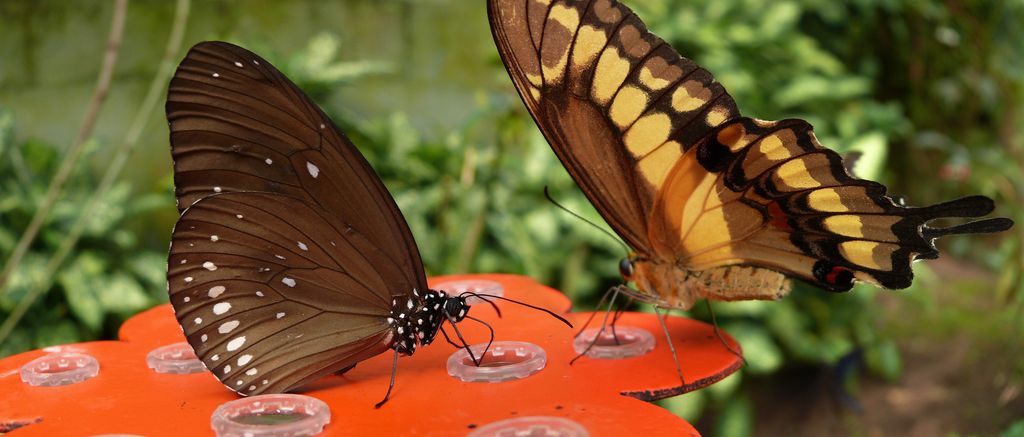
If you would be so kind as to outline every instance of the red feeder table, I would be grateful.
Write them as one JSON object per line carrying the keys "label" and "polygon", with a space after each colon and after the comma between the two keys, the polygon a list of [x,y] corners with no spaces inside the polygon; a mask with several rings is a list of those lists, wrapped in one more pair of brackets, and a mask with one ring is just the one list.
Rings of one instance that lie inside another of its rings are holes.
{"label": "red feeder table", "polygon": [[[668,397],[710,385],[739,369],[741,360],[727,350],[707,323],[672,316],[666,321],[679,356],[688,385],[680,388],[674,364],[655,314],[624,313],[617,325],[643,328],[654,335],[656,348],[641,356],[623,359],[580,358],[572,366],[574,332],[550,317],[524,307],[499,301],[503,316],[499,319],[488,305],[474,305],[473,315],[492,324],[497,340],[524,341],[540,346],[547,353],[545,368],[522,379],[495,383],[462,381],[449,375],[446,366],[453,348],[440,341],[399,360],[397,378],[391,400],[379,410],[372,407],[384,394],[391,374],[392,354],[384,354],[363,362],[343,375],[326,377],[301,392],[321,400],[330,407],[330,422],[320,435],[464,435],[495,421],[526,416],[554,416],[580,423],[591,436],[633,435],[660,436],[698,435],[696,430],[687,422],[661,408],[641,400]],[[220,404],[239,398],[206,371],[188,374],[157,373],[147,366],[147,354],[159,347],[185,341],[169,305],[161,305],[130,318],[119,330],[120,341],[89,342],[27,352],[0,360],[0,429],[17,427],[11,436],[88,435],[114,433],[147,435],[212,435],[211,416]],[[31,386],[21,381],[19,370],[24,364],[55,350],[84,352],[99,362],[99,374],[80,383],[51,387]],[[572,307],[565,295],[523,276],[493,274],[437,277],[430,280],[431,285],[454,280],[490,280],[502,284],[506,296],[564,314]],[[461,322],[459,328],[470,343],[485,342],[489,335],[483,325]],[[571,313],[566,316],[579,328],[590,313]],[[726,336],[733,348],[739,349],[734,340]],[[592,326],[601,323],[599,314]]]}

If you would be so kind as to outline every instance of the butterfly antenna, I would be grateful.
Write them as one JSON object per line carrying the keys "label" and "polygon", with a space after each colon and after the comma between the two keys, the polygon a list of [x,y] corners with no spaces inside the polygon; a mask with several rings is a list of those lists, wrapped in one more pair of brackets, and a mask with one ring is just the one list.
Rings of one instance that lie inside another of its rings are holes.
{"label": "butterfly antenna", "polygon": [[705,300],[712,322],[715,334],[728,351],[740,359],[746,368],[748,364],[744,356],[740,352],[736,350],[727,342],[722,334],[717,322],[710,300]]}
{"label": "butterfly antenna", "polygon": [[478,367],[480,366],[480,361],[477,359],[470,346],[466,341],[459,330],[453,317],[445,311],[445,315],[449,321],[455,332],[460,341],[462,342],[463,346],[459,346],[465,349],[469,355],[474,364]]}
{"label": "butterfly antenna", "polygon": [[393,360],[393,366],[389,386],[383,400],[375,404],[375,409],[379,409],[389,400],[392,390],[394,386],[397,369],[398,356],[399,356],[398,350],[396,347]]}
{"label": "butterfly antenna", "polygon": [[467,315],[465,318],[475,321],[485,326],[489,330],[490,334],[489,340],[482,353],[481,354],[481,363],[486,355],[494,340],[495,336],[495,332],[492,326],[482,320]]}
{"label": "butterfly antenna", "polygon": [[572,211],[555,200],[552,197],[549,193],[548,186],[544,186],[544,194],[548,201],[569,214],[583,221],[607,235],[617,243],[623,247],[625,253],[628,255],[630,251],[629,247],[619,238],[607,230],[591,221]]}
{"label": "butterfly antenna", "polygon": [[573,326],[568,320],[548,309],[507,298],[500,296],[485,294],[481,294],[469,292],[462,293],[467,294],[481,298],[481,299],[486,298],[503,300],[536,310],[544,312],[557,319],[572,328]]}

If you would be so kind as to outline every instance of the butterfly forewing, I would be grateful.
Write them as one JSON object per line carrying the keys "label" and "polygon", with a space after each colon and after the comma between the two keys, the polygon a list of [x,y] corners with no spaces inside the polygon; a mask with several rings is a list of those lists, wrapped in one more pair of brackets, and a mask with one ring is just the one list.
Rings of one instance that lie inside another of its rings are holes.
{"label": "butterfly forewing", "polygon": [[184,211],[172,235],[168,274],[170,299],[188,340],[207,367],[227,386],[243,395],[286,391],[385,351],[395,344],[388,320],[393,300],[427,288],[420,257],[407,225],[386,188],[361,155],[315,104],[269,63],[241,47],[209,41],[195,46],[182,62],[170,86],[167,105],[179,209]]}
{"label": "butterfly forewing", "polygon": [[[707,72],[654,36],[626,6],[611,0],[488,0],[489,15],[497,47],[522,99],[561,161],[605,219],[637,252],[636,260],[664,267],[637,270],[663,276],[638,282],[652,299],[685,307],[693,303],[690,297],[674,303],[676,287],[693,288],[717,299],[778,298],[784,286],[779,278],[752,270],[728,270],[723,266],[746,265],[781,271],[832,290],[848,290],[856,279],[891,288],[905,288],[911,283],[910,261],[938,256],[932,240],[946,234],[1001,231],[1013,225],[1009,219],[995,218],[948,228],[928,228],[928,221],[948,217],[980,217],[993,211],[992,200],[978,196],[923,208],[902,207],[886,196],[884,185],[851,177],[838,154],[819,145],[809,124],[802,120],[770,122],[741,117],[732,98]],[[765,288],[763,293],[747,290],[729,291],[729,287]],[[737,274],[752,277],[738,281]]]}
{"label": "butterfly forewing", "polygon": [[307,96],[268,62],[245,49],[222,42],[206,42],[194,46],[179,67],[169,87],[167,108],[175,170],[175,182],[179,211],[201,198],[215,193],[237,191],[262,191],[284,193],[324,208],[339,221],[357,229],[378,248],[375,261],[397,263],[403,276],[400,293],[406,293],[414,286],[424,288],[425,282],[422,263],[408,227],[386,188],[362,156],[351,143]]}
{"label": "butterfly forewing", "polygon": [[494,0],[489,1],[490,17],[496,43],[519,93],[560,159],[607,221],[636,250],[649,253],[653,250],[647,233],[648,219],[664,179],[682,153],[713,128],[738,114],[732,99],[707,71],[677,54],[671,47],[650,32],[628,8],[607,0],[580,1]]}

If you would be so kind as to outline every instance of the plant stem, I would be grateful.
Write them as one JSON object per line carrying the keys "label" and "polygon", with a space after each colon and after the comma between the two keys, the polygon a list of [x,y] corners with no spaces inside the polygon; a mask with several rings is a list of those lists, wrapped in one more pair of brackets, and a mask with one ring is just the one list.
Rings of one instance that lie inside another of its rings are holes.
{"label": "plant stem", "polygon": [[43,281],[34,285],[18,304],[0,327],[0,344],[4,341],[35,300],[52,285],[57,270],[77,243],[89,220],[97,215],[96,209],[102,206],[102,200],[113,185],[128,159],[159,100],[163,96],[163,92],[174,67],[176,57],[179,52],[190,7],[190,0],[178,0],[174,20],[172,24],[171,31],[163,57],[145,98],[127,132],[123,141],[115,151],[115,156],[105,173],[98,187],[47,265]]}
{"label": "plant stem", "polygon": [[0,274],[0,292],[4,291],[4,286],[8,278],[20,264],[23,257],[40,230],[68,178],[84,149],[85,140],[92,132],[102,104],[107,96],[122,39],[128,0],[116,0],[110,31],[98,79],[77,136],[68,151],[49,187],[42,202],[38,207],[29,225],[22,235]]}

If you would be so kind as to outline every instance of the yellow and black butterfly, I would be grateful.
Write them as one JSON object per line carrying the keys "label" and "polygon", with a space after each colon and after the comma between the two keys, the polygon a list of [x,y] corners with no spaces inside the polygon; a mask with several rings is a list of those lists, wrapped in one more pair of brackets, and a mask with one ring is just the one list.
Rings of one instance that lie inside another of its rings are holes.
{"label": "yellow and black butterfly", "polygon": [[818,144],[810,124],[803,120],[765,121],[742,116],[727,91],[706,71],[648,31],[630,9],[612,0],[488,0],[490,23],[502,59],[526,106],[562,163],[609,224],[634,250],[620,265],[624,278],[636,284],[635,296],[664,308],[690,308],[697,299],[721,300],[776,299],[788,293],[790,276],[832,291],[847,291],[857,280],[888,288],[907,288],[912,282],[912,260],[937,258],[934,240],[943,235],[997,232],[1010,228],[1014,222],[1005,218],[992,218],[944,228],[927,226],[931,220],[952,217],[981,217],[995,209],[992,199],[976,195],[927,207],[907,207],[887,196],[884,185],[850,176],[839,154]]}

